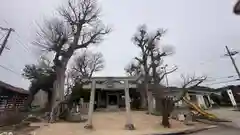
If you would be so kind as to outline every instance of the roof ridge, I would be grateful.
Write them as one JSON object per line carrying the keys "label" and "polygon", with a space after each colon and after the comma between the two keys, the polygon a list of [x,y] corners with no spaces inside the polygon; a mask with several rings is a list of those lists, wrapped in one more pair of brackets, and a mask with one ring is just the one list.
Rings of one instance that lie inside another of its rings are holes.
{"label": "roof ridge", "polygon": [[28,94],[29,92],[29,91],[19,87],[14,86],[5,82],[0,80],[0,86],[12,91],[24,94]]}

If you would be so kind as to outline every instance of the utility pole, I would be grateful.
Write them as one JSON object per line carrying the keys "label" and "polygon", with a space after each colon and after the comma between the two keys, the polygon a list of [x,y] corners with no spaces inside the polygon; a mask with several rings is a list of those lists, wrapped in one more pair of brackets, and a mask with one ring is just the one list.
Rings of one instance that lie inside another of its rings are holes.
{"label": "utility pole", "polygon": [[5,48],[9,37],[12,31],[14,31],[14,29],[10,28],[9,29],[0,27],[1,30],[7,30],[8,32],[4,40],[3,41],[2,45],[0,49],[0,56],[1,56],[3,51]]}
{"label": "utility pole", "polygon": [[164,74],[166,74],[165,76],[167,89],[169,87],[168,78],[166,73],[167,73],[166,68],[168,65],[167,64],[163,67],[161,68],[164,69]]}
{"label": "utility pole", "polygon": [[227,46],[225,46],[227,51],[227,55],[226,53],[225,56],[229,56],[236,71],[238,75],[238,76],[240,80],[240,73],[236,65],[235,61],[232,56],[233,56],[239,52],[234,51],[236,52],[230,52]]}

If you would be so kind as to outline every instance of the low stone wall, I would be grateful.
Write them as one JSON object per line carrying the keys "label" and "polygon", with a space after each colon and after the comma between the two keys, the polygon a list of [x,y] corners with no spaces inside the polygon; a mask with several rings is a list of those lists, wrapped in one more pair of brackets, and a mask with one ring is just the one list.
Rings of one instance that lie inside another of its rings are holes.
{"label": "low stone wall", "polygon": [[89,109],[89,103],[87,102],[85,102],[79,105],[79,111],[83,114],[87,114]]}
{"label": "low stone wall", "polygon": [[0,127],[5,126],[13,125],[18,124],[27,116],[27,113],[23,112],[21,112],[14,110],[1,110],[0,113]]}

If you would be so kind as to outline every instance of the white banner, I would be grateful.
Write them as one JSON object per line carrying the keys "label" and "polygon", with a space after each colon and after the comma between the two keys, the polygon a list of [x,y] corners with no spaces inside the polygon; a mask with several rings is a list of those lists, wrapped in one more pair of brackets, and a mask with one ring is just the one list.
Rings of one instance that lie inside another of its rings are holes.
{"label": "white banner", "polygon": [[232,90],[228,89],[230,90],[227,90],[227,92],[232,104],[234,107],[237,106],[235,99],[233,95]]}

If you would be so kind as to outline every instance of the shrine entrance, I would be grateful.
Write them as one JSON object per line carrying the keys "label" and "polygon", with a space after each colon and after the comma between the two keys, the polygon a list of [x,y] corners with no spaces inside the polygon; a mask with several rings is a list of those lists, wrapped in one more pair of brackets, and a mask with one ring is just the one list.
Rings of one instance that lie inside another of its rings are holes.
{"label": "shrine entrance", "polygon": [[117,93],[107,93],[107,109],[110,110],[115,110],[119,109],[119,94]]}
{"label": "shrine entrance", "polygon": [[[109,107],[115,109],[119,109],[119,103],[120,95],[114,90],[124,90],[125,108],[127,118],[126,121],[125,128],[134,128],[134,126],[132,123],[132,121],[130,113],[131,107],[130,103],[131,101],[129,93],[129,88],[136,87],[136,81],[137,81],[139,77],[115,77],[117,78],[109,77],[95,77],[90,80],[91,82],[92,83],[84,86],[83,87],[83,88],[87,88],[91,90],[90,93],[90,98],[88,114],[88,118],[87,125],[86,124],[85,128],[91,128],[93,127],[92,122],[92,117],[94,109],[96,89],[100,89],[108,91],[112,91],[111,92],[107,92],[107,107]],[[134,85],[130,83],[129,85],[129,82],[135,82],[135,85]],[[98,98],[98,101],[100,101],[100,98]]]}

